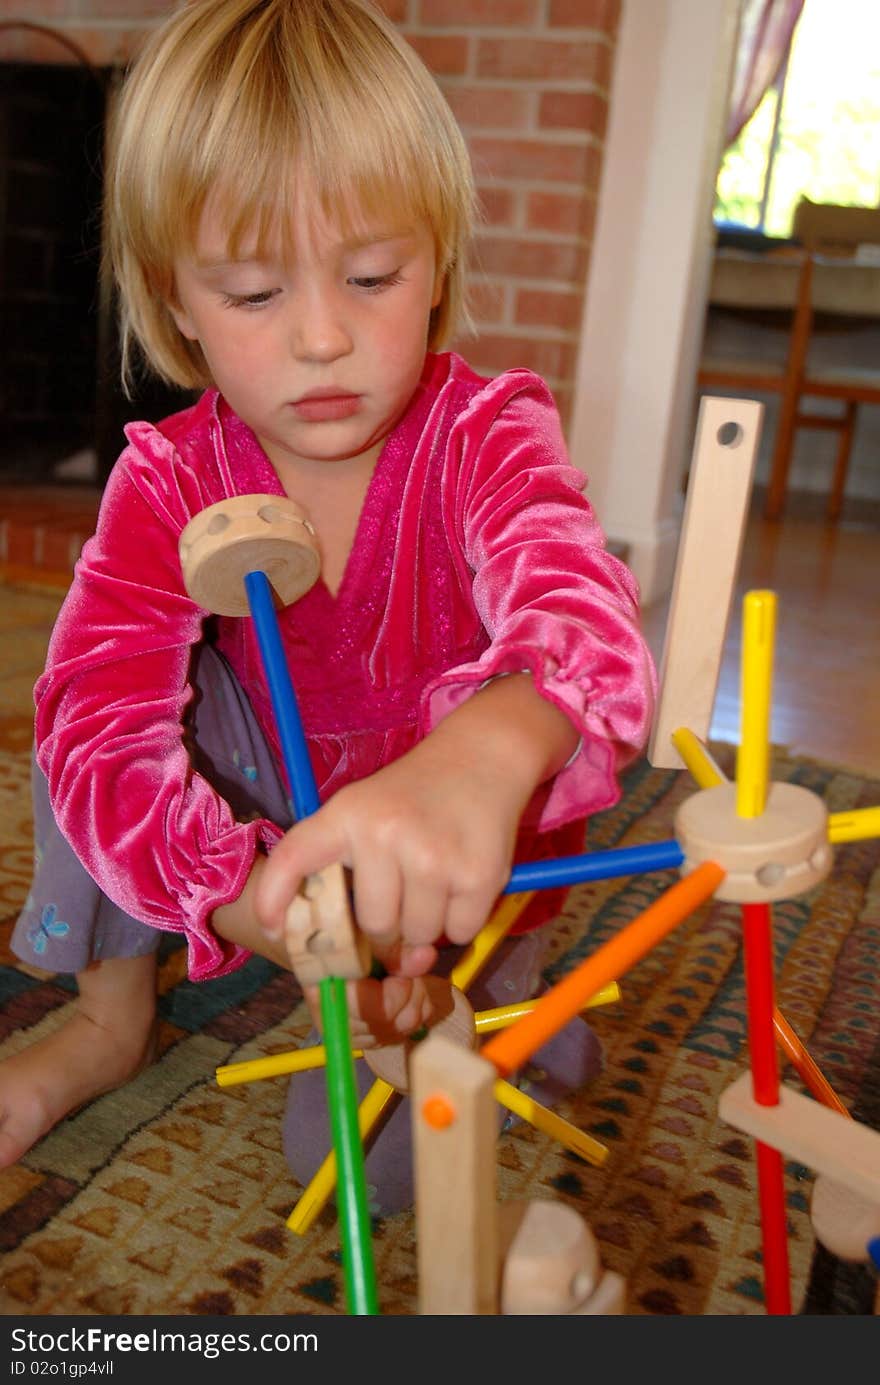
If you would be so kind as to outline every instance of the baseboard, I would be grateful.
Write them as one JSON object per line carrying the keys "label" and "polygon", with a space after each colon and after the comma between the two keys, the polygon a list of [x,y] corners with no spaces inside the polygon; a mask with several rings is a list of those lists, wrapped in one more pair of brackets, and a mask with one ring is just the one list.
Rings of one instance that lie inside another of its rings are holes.
{"label": "baseboard", "polygon": [[[826,513],[828,498],[826,493],[796,489],[789,489],[786,496],[783,518],[787,517],[801,520],[820,521],[828,518]],[[828,520],[829,524],[841,523],[880,528],[880,499],[853,496],[844,498],[840,519],[836,521]],[[757,515],[762,514],[766,497],[767,486],[755,485],[752,498],[752,512]]]}

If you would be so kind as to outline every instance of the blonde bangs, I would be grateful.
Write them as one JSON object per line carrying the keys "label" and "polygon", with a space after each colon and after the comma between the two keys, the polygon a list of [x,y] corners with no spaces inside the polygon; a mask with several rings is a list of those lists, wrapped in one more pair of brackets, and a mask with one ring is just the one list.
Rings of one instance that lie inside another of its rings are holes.
{"label": "blonde bangs", "polygon": [[230,255],[238,254],[246,238],[256,238],[258,253],[289,252],[298,213],[311,203],[347,235],[369,223],[424,222],[432,228],[438,264],[447,277],[444,297],[431,322],[431,346],[441,345],[463,313],[464,249],[470,237],[475,200],[465,142],[438,88],[415,54],[368,0],[196,0],[174,16],[147,45],[124,90],[115,124],[107,189],[112,265],[122,291],[125,358],[130,363],[129,338],[135,337],[160,375],[189,387],[210,383],[197,347],[180,336],[167,305],[174,300],[174,261],[195,248],[202,214],[209,197],[227,226]]}

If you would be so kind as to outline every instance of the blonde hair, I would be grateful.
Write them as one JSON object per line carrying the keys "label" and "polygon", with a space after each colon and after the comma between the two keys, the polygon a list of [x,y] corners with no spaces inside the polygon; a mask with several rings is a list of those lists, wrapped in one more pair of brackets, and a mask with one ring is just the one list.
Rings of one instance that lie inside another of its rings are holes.
{"label": "blonde hair", "polygon": [[316,199],[322,213],[350,226],[360,217],[403,213],[430,225],[444,285],[441,301],[430,316],[428,346],[442,347],[466,318],[464,279],[475,204],[471,167],[463,136],[432,75],[371,0],[191,0],[152,34],[126,80],[112,124],[106,182],[107,258],[120,290],[123,378],[130,383],[135,341],[156,373],[187,389],[211,384],[201,348],[181,335],[172,316],[175,259],[194,250],[201,214],[209,196],[218,196],[227,222],[231,255],[255,226],[261,251],[274,228],[291,226],[295,180]]}

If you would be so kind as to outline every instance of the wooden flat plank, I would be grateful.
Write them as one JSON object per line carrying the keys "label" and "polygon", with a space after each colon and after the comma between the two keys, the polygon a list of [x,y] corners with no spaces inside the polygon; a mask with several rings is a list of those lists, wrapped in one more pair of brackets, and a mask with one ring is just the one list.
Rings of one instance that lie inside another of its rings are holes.
{"label": "wooden flat plank", "polygon": [[[748,511],[764,406],[755,400],[702,398],[660,669],[660,695],[647,757],[652,765],[663,768],[681,768],[685,765],[671,739],[673,732],[684,726],[704,741],[708,735]],[[723,440],[734,429],[737,437],[731,445]]]}
{"label": "wooden flat plank", "polygon": [[880,1134],[785,1086],[780,1085],[780,1103],[772,1107],[758,1105],[752,1096],[751,1073],[747,1071],[722,1093],[719,1103],[719,1115],[727,1123],[804,1164],[819,1174],[824,1174],[871,1202],[880,1204]]}
{"label": "wooden flat plank", "polygon": [[[498,1238],[496,1196],[496,1108],[494,1096],[495,1069],[489,1062],[440,1034],[430,1034],[415,1050],[410,1061],[415,1175],[419,1309],[421,1315],[489,1315],[498,1313]],[[424,1104],[429,1098],[447,1102],[453,1118],[444,1126],[429,1123],[424,1117]]]}

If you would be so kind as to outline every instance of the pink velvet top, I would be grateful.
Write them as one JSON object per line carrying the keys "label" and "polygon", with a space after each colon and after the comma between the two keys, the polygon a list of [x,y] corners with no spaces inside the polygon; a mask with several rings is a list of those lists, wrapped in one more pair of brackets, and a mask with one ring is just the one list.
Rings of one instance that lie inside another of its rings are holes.
{"label": "pink velvet top", "polygon": [[[585,818],[618,800],[617,773],[644,744],[652,712],[655,670],[639,629],[636,582],[607,549],[583,488],[585,477],[568,462],[554,401],[541,379],[520,368],[487,382],[455,355],[428,355],[420,387],[382,450],[368,489],[351,555],[336,598],[322,582],[279,617],[321,798],[399,757],[487,679],[507,671],[530,670],[540,692],[567,713],[583,739],[567,766],[537,792],[523,819],[517,861],[580,851]],[[206,613],[186,595],[178,558],[178,535],[196,512],[226,497],[254,492],[284,494],[278,476],[253,434],[215,391],[208,391],[196,405],[156,426],[141,422],[126,427],[128,443],[107,484],[95,535],[85,546],[51,640],[46,668],[35,688],[37,751],[60,828],[103,891],[136,919],[187,934],[191,978],[204,979],[231,971],[250,955],[212,932],[212,909],[239,896],[257,851],[270,848],[282,834],[271,821],[237,822],[225,800],[191,766],[180,729],[192,692],[187,680],[191,646],[202,638]],[[277,734],[251,620],[221,618],[218,644],[230,661],[280,762]],[[528,924],[545,919],[550,902],[539,894]]]}

